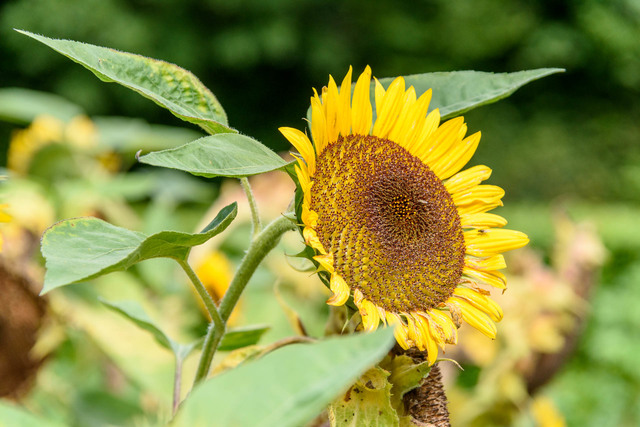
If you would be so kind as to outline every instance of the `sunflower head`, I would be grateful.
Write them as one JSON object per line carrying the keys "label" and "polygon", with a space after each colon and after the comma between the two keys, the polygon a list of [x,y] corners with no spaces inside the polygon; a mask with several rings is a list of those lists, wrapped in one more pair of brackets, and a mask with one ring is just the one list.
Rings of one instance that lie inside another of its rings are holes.
{"label": "sunflower head", "polygon": [[486,287],[506,288],[505,276],[498,270],[505,268],[503,252],[523,246],[529,241],[523,233],[501,228],[507,223],[503,218],[487,211],[502,205],[503,190],[499,187],[481,184],[492,172],[487,166],[476,166],[460,172],[474,153],[480,140],[480,132],[466,136],[467,129],[462,116],[441,123],[438,109],[429,112],[431,89],[418,97],[413,87],[406,88],[403,77],[396,78],[386,89],[375,79],[375,121],[370,97],[371,71],[368,66],[356,81],[352,97],[352,72],[350,68],[339,89],[331,76],[328,86],[311,98],[311,138],[295,128],[279,128],[300,154],[295,169],[303,201],[299,213],[304,241],[315,253],[314,259],[329,276],[329,286],[333,293],[327,304],[343,306],[351,296],[361,315],[363,329],[373,331],[382,323],[394,326],[397,341],[403,348],[415,347],[428,352],[429,362],[435,362],[439,347],[457,342],[457,329],[463,320],[493,339],[496,332],[495,322],[502,318],[501,308],[490,299]]}

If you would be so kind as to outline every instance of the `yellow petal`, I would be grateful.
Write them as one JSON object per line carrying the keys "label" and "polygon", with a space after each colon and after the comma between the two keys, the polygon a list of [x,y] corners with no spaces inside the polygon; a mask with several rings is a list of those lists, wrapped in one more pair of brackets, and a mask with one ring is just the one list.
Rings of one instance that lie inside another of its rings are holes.
{"label": "yellow petal", "polygon": [[410,347],[408,333],[407,328],[398,314],[386,312],[388,313],[385,313],[386,317],[386,322],[389,326],[394,328],[394,335],[398,343],[402,348],[406,350]]}
{"label": "yellow petal", "polygon": [[327,144],[336,141],[339,133],[339,128],[338,121],[341,113],[340,109],[339,92],[336,84],[332,76],[329,76],[329,81],[326,94],[326,101],[323,101],[323,105],[325,109]]}
{"label": "yellow petal", "polygon": [[348,136],[351,132],[351,110],[350,106],[351,96],[352,70],[351,65],[341,85],[339,97],[339,109],[337,127],[338,125],[339,133],[343,136]]}
{"label": "yellow petal", "polygon": [[396,130],[390,134],[389,138],[406,148],[409,152],[415,156],[415,151],[417,138],[425,125],[428,109],[432,95],[431,89],[429,89],[419,97],[417,101],[413,104],[406,120],[405,125],[402,129]]}
{"label": "yellow petal", "polygon": [[[318,155],[322,153],[328,142],[327,125],[324,108],[316,92],[311,99],[312,116],[311,114],[311,133]],[[313,174],[310,167],[311,176]]]}
{"label": "yellow petal", "polygon": [[426,348],[427,337],[423,335],[423,332],[418,328],[414,319],[412,315],[406,315],[407,327],[407,334],[409,339],[419,350],[424,351]]}
{"label": "yellow petal", "polygon": [[313,259],[319,263],[322,268],[323,268],[330,273],[334,273],[334,258],[332,253],[326,253],[328,254],[318,255],[314,256]]}
{"label": "yellow petal", "polygon": [[446,180],[444,184],[450,194],[452,194],[464,191],[474,187],[490,177],[492,171],[489,167],[482,165],[478,165],[465,170],[458,173]]}
{"label": "yellow petal", "polygon": [[478,202],[458,207],[458,212],[461,217],[475,214],[484,213],[489,211],[495,208],[503,205],[501,198],[491,203]]}
{"label": "yellow petal", "polygon": [[376,330],[379,324],[380,319],[378,310],[376,306],[371,302],[367,300],[362,300],[359,306],[359,310],[362,318],[363,328],[368,332],[372,332]]}
{"label": "yellow petal", "polygon": [[498,271],[484,271],[473,269],[475,268],[463,267],[463,275],[468,277],[475,281],[500,289],[506,289],[507,285],[506,282],[506,278],[504,274]]}
{"label": "yellow petal", "polygon": [[446,179],[458,172],[469,162],[476,150],[479,144],[481,136],[481,132],[476,132],[476,133],[455,144],[452,149],[431,165],[433,165],[432,169],[440,179]]}
{"label": "yellow petal", "polygon": [[438,346],[434,332],[431,324],[428,318],[418,316],[416,319],[421,319],[417,321],[420,326],[421,335],[417,338],[420,340],[420,345],[419,347],[422,351],[423,347],[427,352],[427,359],[430,365],[433,365],[437,359],[438,353]]}
{"label": "yellow petal", "polygon": [[352,112],[352,134],[368,135],[371,129],[372,117],[372,108],[370,100],[370,90],[371,70],[368,65],[359,77],[356,83],[352,103],[351,114]]}
{"label": "yellow petal", "polygon": [[428,315],[430,322],[439,326],[442,331],[444,335],[444,342],[451,344],[456,344],[458,336],[457,332],[457,328],[453,321],[450,317],[440,310],[436,309],[433,309],[429,311]]}
{"label": "yellow petal", "polygon": [[[398,77],[392,81],[385,93],[380,102],[378,102],[378,96],[376,96],[376,111],[377,117],[373,129],[372,134],[381,138],[386,138],[396,122],[404,104],[405,86],[404,78]],[[376,93],[377,95],[379,83],[376,78]]]}
{"label": "yellow petal", "polygon": [[447,302],[448,305],[452,305],[458,308],[462,316],[463,320],[490,338],[495,339],[497,331],[495,324],[487,314],[475,307],[469,302],[463,299],[454,298],[450,298]]}
{"label": "yellow petal", "polygon": [[350,289],[344,279],[337,273],[332,273],[330,280],[330,288],[333,293],[332,297],[328,299],[326,303],[329,305],[337,306],[341,306],[345,304],[349,297],[350,293]]}
{"label": "yellow petal", "polygon": [[505,226],[507,224],[507,220],[500,216],[495,214],[489,213],[474,213],[470,214],[460,215],[461,224],[462,228],[479,228],[484,229],[488,228],[501,227]]}
{"label": "yellow petal", "polygon": [[505,194],[504,190],[500,187],[492,185],[478,185],[465,191],[454,193],[451,196],[456,206],[463,206],[478,203],[491,204],[501,199]]}
{"label": "yellow petal", "polygon": [[[447,121],[440,125],[429,139],[430,140],[424,142],[426,151],[423,155],[419,156],[423,162],[427,164],[433,169],[432,165],[437,164],[436,162],[451,150],[459,140],[458,135],[460,129],[464,123],[464,117],[457,117]],[[446,155],[444,159],[448,158]]]}
{"label": "yellow petal", "polygon": [[304,225],[310,227],[314,229],[317,225],[318,215],[315,211],[310,210],[305,200],[302,207],[301,218]]}
{"label": "yellow petal", "polygon": [[523,233],[518,231],[505,229],[490,229],[486,230],[472,230],[463,232],[466,246],[466,252],[471,255],[479,257],[489,256],[515,249],[525,246],[529,241],[528,237]]}
{"label": "yellow petal", "polygon": [[406,141],[410,132],[411,132],[414,127],[420,124],[421,120],[424,120],[424,115],[420,116],[421,112],[416,109],[415,107],[417,103],[415,89],[411,85],[404,94],[404,99],[402,105],[401,110],[392,128],[388,134],[387,138],[406,148]]}
{"label": "yellow petal", "polygon": [[500,306],[490,298],[475,290],[463,287],[457,287],[454,291],[454,296],[466,299],[468,301],[474,306],[489,315],[493,321],[499,322],[503,317],[503,312]]}
{"label": "yellow petal", "polygon": [[483,258],[467,258],[464,263],[468,266],[478,270],[498,270],[506,268],[506,263],[503,255],[500,254],[489,257]]}
{"label": "yellow petal", "polygon": [[309,175],[314,175],[315,171],[315,152],[313,147],[306,135],[297,129],[286,127],[282,127],[278,129],[283,135],[298,151],[302,156],[307,165],[308,169]]}
{"label": "yellow petal", "polygon": [[303,236],[307,244],[322,254],[327,254],[325,249],[320,241],[318,236],[314,229],[308,226],[303,228]]}

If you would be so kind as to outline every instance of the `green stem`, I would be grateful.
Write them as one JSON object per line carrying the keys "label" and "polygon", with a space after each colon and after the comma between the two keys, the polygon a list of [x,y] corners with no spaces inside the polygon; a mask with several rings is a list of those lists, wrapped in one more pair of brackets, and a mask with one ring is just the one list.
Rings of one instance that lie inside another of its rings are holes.
{"label": "green stem", "polygon": [[172,408],[172,413],[174,417],[180,402],[180,388],[182,376],[182,366],[183,362],[181,358],[177,354],[175,355],[176,363],[174,381],[173,403]]}
{"label": "green stem", "polygon": [[[277,244],[280,238],[286,231],[295,230],[297,226],[288,218],[281,216],[264,228],[251,243],[233,279],[220,304],[218,311],[219,315],[222,320],[222,328],[226,324],[233,309],[236,305],[247,284],[262,260]],[[204,344],[196,375],[194,384],[200,383],[208,374],[212,360],[222,335],[210,326]]]}
{"label": "green stem", "polygon": [[258,209],[257,204],[247,177],[242,177],[244,178],[240,178],[240,182],[248,200],[252,216],[252,239],[255,239],[262,229],[262,226]]}
{"label": "green stem", "polygon": [[[206,337],[203,346],[203,350],[196,374],[196,383],[205,378],[209,370],[211,360],[216,349],[226,330],[226,321],[223,321],[215,304],[212,298],[189,264],[184,260],[178,259],[177,261],[190,279],[203,302],[211,319]],[[208,358],[209,362],[205,367],[202,363]]]}
{"label": "green stem", "polygon": [[214,324],[220,324],[224,326],[224,323],[221,318],[218,310],[213,299],[206,289],[189,264],[185,260],[177,259],[177,261],[188,276],[197,292],[203,302],[208,313],[211,319]]}
{"label": "green stem", "polygon": [[244,289],[260,263],[264,258],[278,243],[280,238],[285,232],[295,230],[297,225],[285,216],[280,216],[268,225],[254,240],[250,245],[245,256],[221,302],[219,308],[219,312],[222,319],[226,322],[230,315]]}

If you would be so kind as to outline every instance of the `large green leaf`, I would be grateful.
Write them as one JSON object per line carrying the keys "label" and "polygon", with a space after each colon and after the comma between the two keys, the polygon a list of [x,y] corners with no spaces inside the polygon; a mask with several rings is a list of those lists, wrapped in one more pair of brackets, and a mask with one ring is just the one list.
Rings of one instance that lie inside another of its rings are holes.
{"label": "large green leaf", "polygon": [[23,124],[31,123],[37,116],[44,115],[50,115],[60,119],[66,122],[72,118],[79,115],[84,114],[83,109],[62,97],[53,94],[26,89],[18,88],[2,88],[0,91],[0,119]]}
{"label": "large green leaf", "polygon": [[180,147],[150,153],[139,158],[140,162],[156,166],[177,169],[197,175],[208,177],[224,176],[229,177],[244,177],[258,174],[281,168],[288,164],[283,159],[258,141],[244,135],[227,133],[204,137]]}
{"label": "large green leaf", "polygon": [[[438,72],[404,76],[407,88],[413,86],[418,97],[429,89],[432,88],[432,98],[429,110],[439,108],[442,120],[453,117],[480,106],[492,103],[507,97],[526,84],[552,74],[563,72],[563,69],[553,68],[545,68],[509,73],[495,73],[471,71]],[[394,78],[382,78],[379,82],[386,88],[392,82]],[[371,95],[372,103],[374,98],[373,85]]]}
{"label": "large green leaf", "polygon": [[195,389],[183,403],[172,425],[176,427],[215,425],[226,426],[273,427],[301,426],[310,421],[334,398],[353,384],[360,375],[381,359],[391,347],[394,340],[391,328],[385,328],[371,334],[361,334],[335,338],[312,344],[298,344],[285,347],[267,355],[260,360],[246,364],[208,380]]}
{"label": "large green leaf", "polygon": [[[526,84],[552,74],[563,72],[563,69],[555,68],[544,68],[510,73],[495,73],[471,71],[436,72],[404,76],[406,87],[413,86],[418,97],[428,90],[432,88],[432,99],[428,111],[438,108],[442,119],[454,117],[472,109],[495,102],[507,97]],[[373,118],[376,119],[375,95],[375,85],[372,81],[370,93],[370,97],[373,109]],[[394,78],[390,77],[378,79],[386,89]],[[311,119],[311,108],[307,112],[307,120]],[[353,83],[352,90],[356,87]]]}
{"label": "large green leaf", "polygon": [[27,427],[60,427],[65,424],[54,421],[48,418],[35,415],[29,412],[23,408],[8,402],[0,401],[0,427],[12,427],[16,426]]}
{"label": "large green leaf", "polygon": [[177,65],[139,55],[74,41],[49,38],[21,30],[17,31],[41,42],[93,72],[97,77],[106,82],[116,82],[145,96],[183,120],[199,125],[210,134],[233,132],[237,132],[228,127],[226,113],[217,99],[193,74]]}
{"label": "large green leaf", "polygon": [[237,215],[237,206],[235,202],[222,209],[214,219],[202,232],[193,234],[173,231],[162,231],[149,236],[112,225],[97,218],[81,218],[62,221],[49,228],[43,236],[41,250],[46,262],[47,269],[42,294],[58,287],[93,278],[118,270],[123,270],[140,261],[151,258],[166,257],[184,260],[188,255],[191,247],[202,244],[225,229]]}

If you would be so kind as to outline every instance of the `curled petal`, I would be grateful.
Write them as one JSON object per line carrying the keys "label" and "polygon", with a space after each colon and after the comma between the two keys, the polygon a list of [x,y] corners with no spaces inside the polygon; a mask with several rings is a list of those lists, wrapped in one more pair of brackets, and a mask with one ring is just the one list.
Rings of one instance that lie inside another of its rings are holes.
{"label": "curled petal", "polygon": [[313,257],[313,259],[317,261],[320,265],[323,268],[330,273],[334,273],[334,258],[332,253],[326,253],[328,254],[318,255]]}
{"label": "curled petal", "polygon": [[332,273],[330,280],[330,289],[334,294],[325,302],[329,305],[340,306],[344,305],[347,301],[349,297],[350,293],[350,289],[347,284],[341,276],[336,273]]}
{"label": "curled petal", "polygon": [[469,288],[457,287],[454,291],[454,296],[466,299],[468,301],[477,308],[489,315],[493,321],[498,322],[503,318],[503,312],[499,305],[490,298],[475,290]]}
{"label": "curled petal", "polygon": [[487,314],[474,306],[469,302],[463,299],[455,298],[450,298],[447,303],[450,306],[457,307],[461,314],[464,321],[470,325],[477,329],[489,338],[495,339],[497,331],[495,324]]}
{"label": "curled petal", "polygon": [[362,318],[363,327],[367,332],[371,332],[376,330],[379,324],[380,319],[379,317],[379,313],[376,306],[371,302],[367,300],[362,300],[359,306],[359,310]]}
{"label": "curled petal", "polygon": [[326,254],[327,253],[319,239],[318,235],[314,229],[306,225],[303,230],[303,236],[305,240],[306,244],[310,246],[322,254]]}

